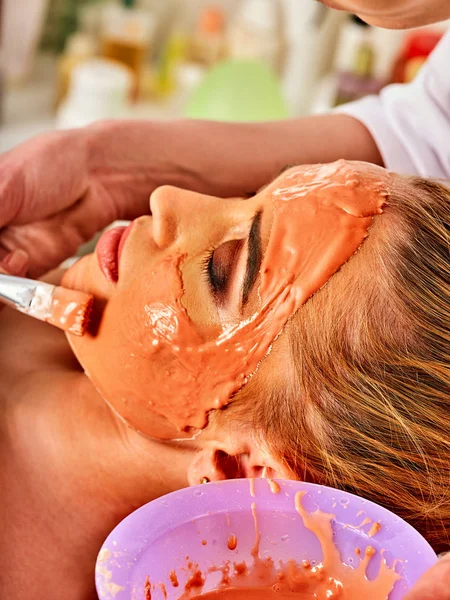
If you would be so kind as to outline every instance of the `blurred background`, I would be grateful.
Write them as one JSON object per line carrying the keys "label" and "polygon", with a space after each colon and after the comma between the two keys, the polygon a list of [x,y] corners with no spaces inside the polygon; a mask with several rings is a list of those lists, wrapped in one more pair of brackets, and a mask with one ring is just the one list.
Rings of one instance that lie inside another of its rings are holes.
{"label": "blurred background", "polygon": [[331,10],[313,0],[0,0],[0,151],[5,151],[34,135],[51,129],[79,127],[103,118],[133,118],[166,119],[188,117],[248,121],[280,119],[326,111],[341,103],[377,92],[388,83],[412,81],[448,24],[403,32],[379,30],[365,25],[354,16]]}

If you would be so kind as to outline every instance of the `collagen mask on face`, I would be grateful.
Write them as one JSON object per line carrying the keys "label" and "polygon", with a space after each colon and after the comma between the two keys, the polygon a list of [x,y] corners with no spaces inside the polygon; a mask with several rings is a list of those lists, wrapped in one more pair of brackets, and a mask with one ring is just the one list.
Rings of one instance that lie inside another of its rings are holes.
{"label": "collagen mask on face", "polygon": [[[80,351],[81,360],[98,390],[119,415],[134,428],[150,436],[162,439],[190,437],[206,426],[209,411],[224,407],[255,371],[288,320],[359,248],[367,235],[374,216],[381,213],[387,194],[387,174],[383,169],[361,163],[353,164],[340,162],[292,169],[251,200],[271,223],[270,236],[260,271],[259,306],[250,317],[225,328],[213,328],[208,332],[203,331],[191,320],[182,302],[184,295],[182,273],[185,256],[168,251],[153,263],[147,277],[138,277],[124,287],[119,280],[116,294],[107,302],[103,318],[104,326],[100,335],[109,336],[116,344],[109,360],[101,356],[94,343]],[[83,342],[77,343],[76,352]]]}

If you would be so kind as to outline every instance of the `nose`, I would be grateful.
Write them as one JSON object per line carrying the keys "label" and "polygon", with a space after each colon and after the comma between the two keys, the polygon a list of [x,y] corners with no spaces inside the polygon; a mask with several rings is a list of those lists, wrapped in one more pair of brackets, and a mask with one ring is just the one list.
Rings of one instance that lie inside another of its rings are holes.
{"label": "nose", "polygon": [[163,186],[156,189],[150,196],[150,209],[153,219],[153,235],[155,243],[162,249],[169,247],[175,242],[178,236],[178,226],[176,216],[173,209],[175,203],[179,204],[177,188],[170,186]]}
{"label": "nose", "polygon": [[218,219],[221,212],[220,199],[166,185],[158,188],[153,192],[150,198],[150,208],[153,218],[153,235],[155,243],[162,249],[172,246],[184,234],[191,239],[195,237],[202,239],[207,220],[211,226],[211,220]]}

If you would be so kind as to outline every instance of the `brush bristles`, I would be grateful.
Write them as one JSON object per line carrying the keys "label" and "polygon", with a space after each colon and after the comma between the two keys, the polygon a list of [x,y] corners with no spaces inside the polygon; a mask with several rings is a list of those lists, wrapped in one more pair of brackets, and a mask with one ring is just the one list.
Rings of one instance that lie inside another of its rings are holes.
{"label": "brush bristles", "polygon": [[92,295],[82,292],[61,287],[56,287],[52,295],[52,301],[49,311],[49,315],[46,319],[47,322],[71,334],[78,336],[82,336],[85,332],[89,321],[89,317],[92,309],[93,299]]}

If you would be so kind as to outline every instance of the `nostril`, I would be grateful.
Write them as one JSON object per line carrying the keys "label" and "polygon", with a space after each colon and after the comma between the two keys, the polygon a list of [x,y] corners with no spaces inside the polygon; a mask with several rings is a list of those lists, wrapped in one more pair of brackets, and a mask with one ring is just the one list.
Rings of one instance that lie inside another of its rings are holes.
{"label": "nostril", "polygon": [[155,190],[150,197],[150,209],[153,219],[153,233],[155,242],[161,249],[166,248],[172,244],[178,238],[178,223],[176,217],[176,209],[175,211],[176,202],[175,193],[176,189],[169,186],[163,186]]}

